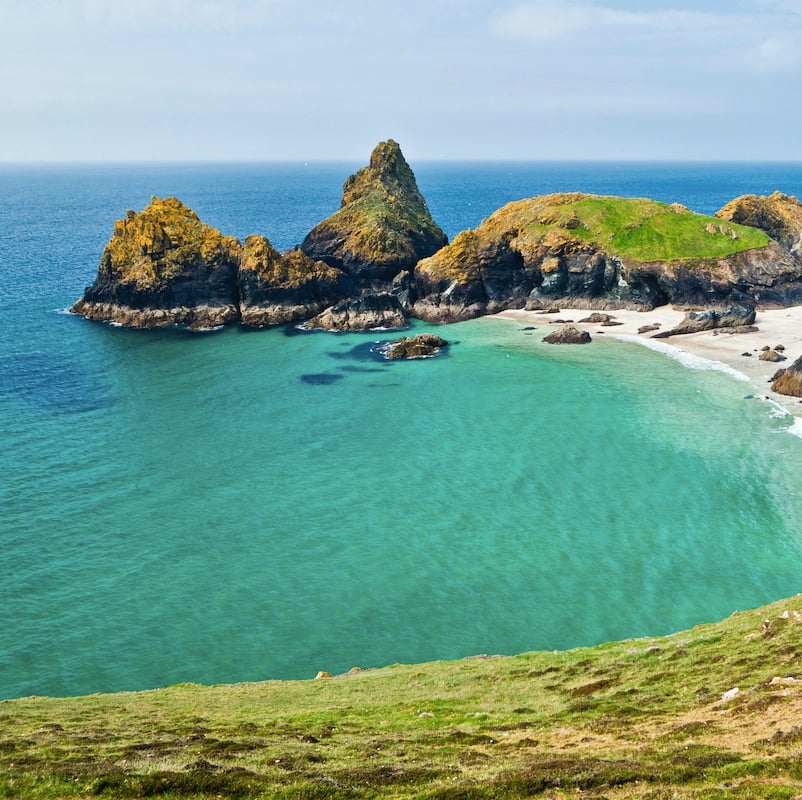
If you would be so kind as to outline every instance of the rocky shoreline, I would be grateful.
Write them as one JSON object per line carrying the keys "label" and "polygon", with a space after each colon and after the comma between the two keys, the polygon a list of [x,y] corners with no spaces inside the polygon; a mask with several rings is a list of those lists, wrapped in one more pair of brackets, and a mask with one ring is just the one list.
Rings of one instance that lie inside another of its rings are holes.
{"label": "rocky shoreline", "polygon": [[[753,325],[756,310],[802,305],[802,202],[777,192],[768,197],[746,195],[731,201],[714,218],[696,214],[684,207],[647,200],[561,193],[508,203],[474,229],[459,233],[451,243],[433,219],[398,144],[390,139],[374,148],[369,164],[345,181],[340,209],[312,229],[299,247],[280,254],[264,235],[251,235],[242,243],[201,222],[197,215],[176,198],[153,198],[148,208],[119,220],[101,258],[96,279],[70,310],[85,317],[135,328],[158,328],[177,325],[200,331],[233,324],[255,327],[292,323],[325,330],[346,331],[405,328],[411,316],[435,323],[453,322],[514,309],[544,314],[555,307],[583,309],[587,312],[680,308],[689,313],[674,330],[664,328],[653,334],[660,337]],[[792,365],[779,387],[792,387],[796,371],[802,393],[802,366]],[[579,331],[556,340],[587,342],[584,332]]]}

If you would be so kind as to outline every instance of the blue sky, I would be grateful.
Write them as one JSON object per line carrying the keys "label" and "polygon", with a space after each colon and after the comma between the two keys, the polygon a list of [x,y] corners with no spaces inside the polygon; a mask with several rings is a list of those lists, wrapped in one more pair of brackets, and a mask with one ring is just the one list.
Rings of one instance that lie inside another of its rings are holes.
{"label": "blue sky", "polygon": [[0,0],[0,161],[275,160],[364,159],[378,140],[396,138],[409,159],[701,159],[802,160],[802,0],[703,1],[535,0],[488,2],[481,0],[339,0]]}

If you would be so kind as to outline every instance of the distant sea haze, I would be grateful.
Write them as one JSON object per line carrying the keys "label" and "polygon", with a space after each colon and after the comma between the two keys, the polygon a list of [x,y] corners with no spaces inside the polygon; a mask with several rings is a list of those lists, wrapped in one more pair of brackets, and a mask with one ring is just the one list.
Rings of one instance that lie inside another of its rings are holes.
{"label": "distant sea haze", "polygon": [[[584,348],[552,348],[514,321],[487,318],[436,329],[452,343],[444,357],[419,363],[387,363],[377,345],[394,335],[303,333],[292,328],[196,335],[177,330],[134,331],[97,324],[63,313],[92,281],[115,219],[146,206],[151,196],[176,195],[210,224],[239,238],[263,232],[280,250],[298,244],[313,225],[338,208],[343,181],[359,164],[0,168],[0,429],[4,443],[0,453],[0,698],[141,689],[185,681],[209,683],[312,676],[393,663],[577,646],[612,639],[674,631],[798,592],[802,562],[802,439],[790,434],[791,420],[752,396],[744,383],[721,371],[690,369],[658,352],[601,337]],[[802,164],[497,164],[411,163],[434,218],[452,238],[510,200],[557,191],[646,196],[711,214],[739,193],[802,193]]]}

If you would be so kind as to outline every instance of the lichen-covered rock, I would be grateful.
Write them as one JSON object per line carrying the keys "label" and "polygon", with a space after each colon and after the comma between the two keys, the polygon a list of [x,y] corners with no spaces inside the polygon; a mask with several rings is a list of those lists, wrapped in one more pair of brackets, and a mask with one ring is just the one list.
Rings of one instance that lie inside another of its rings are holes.
{"label": "lichen-covered rock", "polygon": [[802,397],[802,355],[788,367],[775,374],[771,387],[773,391],[783,395],[798,397]]}
{"label": "lichen-covered rock", "polygon": [[678,324],[675,328],[655,334],[653,338],[666,338],[672,336],[694,333],[721,328],[739,328],[745,326],[751,326],[757,316],[754,307],[738,304],[734,304],[726,308],[709,308],[702,311],[694,311],[687,313],[685,319]]}
{"label": "lichen-covered rock", "polygon": [[744,225],[751,226],[763,230],[789,252],[802,259],[802,203],[797,198],[776,191],[769,196],[744,195],[732,200],[716,213],[717,217]]}
{"label": "lichen-covered rock", "polygon": [[96,280],[71,310],[88,318],[113,321],[130,327],[160,327],[177,324],[198,328],[219,326],[239,319],[236,275],[240,257],[240,246],[238,241],[201,222],[195,213],[175,198],[154,198],[149,206],[139,213],[129,211],[126,218],[116,222],[113,235],[102,254]]}
{"label": "lichen-covered rock", "polygon": [[394,340],[383,347],[382,351],[388,359],[416,359],[432,357],[438,354],[442,348],[448,345],[447,341],[434,333],[423,333],[410,337],[404,337]]}
{"label": "lichen-covered rock", "polygon": [[409,327],[398,297],[389,293],[378,293],[344,300],[325,310],[308,321],[304,326],[311,329],[318,328],[337,331],[351,331],[381,329],[392,329]]}
{"label": "lichen-covered rock", "polygon": [[431,255],[447,243],[447,237],[433,220],[424,200],[418,189],[414,175],[396,142],[389,140],[378,144],[371,156],[369,165],[348,178],[344,184],[341,209],[313,228],[303,241],[301,249],[311,257],[342,269],[354,277],[362,288],[386,288],[399,272],[412,269],[420,259]]}
{"label": "lichen-covered rock", "polygon": [[703,306],[726,303],[744,297],[752,302],[786,304],[802,299],[802,285],[798,263],[763,231],[693,213],[682,207],[649,200],[596,196],[573,193],[550,195],[509,203],[482,222],[478,228],[458,234],[448,246],[418,263],[415,272],[417,295],[412,314],[431,321],[454,321],[512,308],[539,308],[555,305],[610,309],[626,307],[646,309],[669,303]]}
{"label": "lichen-covered rock", "polygon": [[588,331],[578,329],[571,325],[565,325],[543,338],[544,342],[552,344],[583,344],[590,343],[592,340]]}
{"label": "lichen-covered rock", "polygon": [[298,249],[280,254],[264,236],[253,235],[247,238],[244,244],[238,278],[241,320],[243,325],[260,326],[287,323],[309,319],[345,297],[353,290],[353,282],[344,272],[321,261],[315,261]]}

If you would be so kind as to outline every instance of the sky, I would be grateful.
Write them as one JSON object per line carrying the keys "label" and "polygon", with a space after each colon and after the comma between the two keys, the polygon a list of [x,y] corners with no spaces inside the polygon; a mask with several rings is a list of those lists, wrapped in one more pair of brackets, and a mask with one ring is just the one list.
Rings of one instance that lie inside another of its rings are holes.
{"label": "sky", "polygon": [[282,0],[0,0],[0,162],[59,161],[265,161],[364,160],[378,140],[396,138],[409,160],[654,160],[802,160],[802,0],[699,1],[663,0]]}

